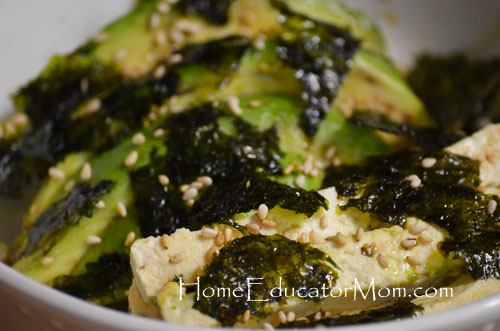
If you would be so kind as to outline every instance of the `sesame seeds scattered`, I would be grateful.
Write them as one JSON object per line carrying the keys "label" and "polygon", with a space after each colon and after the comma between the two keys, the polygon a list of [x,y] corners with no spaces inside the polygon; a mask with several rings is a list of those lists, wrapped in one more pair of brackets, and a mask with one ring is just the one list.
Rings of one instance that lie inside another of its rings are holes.
{"label": "sesame seeds scattered", "polygon": [[307,233],[302,233],[299,237],[297,241],[304,244],[309,242],[309,237]]}
{"label": "sesame seeds scattered", "polygon": [[190,187],[195,188],[199,190],[202,188],[203,188],[203,184],[201,182],[195,181],[196,182],[192,182],[190,185]]}
{"label": "sesame seeds scattered", "polygon": [[203,227],[201,231],[201,237],[209,239],[209,238],[213,238],[216,237],[218,232],[214,229],[207,227]]}
{"label": "sesame seeds scattered", "polygon": [[285,324],[287,322],[287,318],[286,313],[281,310],[280,309],[277,313],[278,318],[281,324]]}
{"label": "sesame seeds scattered", "polygon": [[159,31],[157,31],[154,35],[154,40],[156,45],[159,46],[163,46],[167,44],[167,36],[165,32],[161,30]]}
{"label": "sesame seeds scattered", "polygon": [[414,174],[407,176],[405,179],[410,182],[410,186],[413,190],[414,189],[418,188],[421,184],[421,180],[417,175]]}
{"label": "sesame seeds scattered", "polygon": [[85,108],[85,112],[88,113],[93,113],[97,111],[102,108],[102,103],[100,99],[96,98],[94,98],[86,104]]}
{"label": "sesame seeds scattered", "polygon": [[169,4],[163,1],[160,1],[156,3],[156,9],[159,13],[164,14],[169,12],[170,11],[170,7]]}
{"label": "sesame seeds scattered", "polygon": [[418,237],[418,241],[422,244],[427,244],[432,242],[433,240],[430,236],[425,233],[423,233]]}
{"label": "sesame seeds scattered", "polygon": [[357,229],[355,237],[358,242],[361,241],[364,233],[363,227],[362,229],[361,227]]}
{"label": "sesame seeds scattered", "polygon": [[388,260],[384,255],[380,254],[378,254],[377,257],[377,261],[382,269],[386,269],[390,264],[389,258]]}
{"label": "sesame seeds scattered", "polygon": [[160,138],[164,136],[165,134],[165,130],[160,128],[158,129],[157,129],[153,132],[153,136],[156,138]]}
{"label": "sesame seeds scattered", "polygon": [[333,159],[336,153],[336,147],[334,146],[332,146],[328,148],[325,152],[325,158],[329,160]]}
{"label": "sesame seeds scattered", "polygon": [[327,238],[328,241],[334,241],[337,246],[338,247],[340,248],[345,246],[348,242],[346,236],[341,233],[342,232],[337,232],[337,234],[333,236]]}
{"label": "sesame seeds scattered", "polygon": [[192,207],[194,205],[195,201],[194,199],[191,199],[187,200],[186,204],[188,207]]}
{"label": "sesame seeds scattered", "polygon": [[406,249],[409,249],[414,247],[418,245],[417,244],[416,239],[406,239],[401,242],[401,246]]}
{"label": "sesame seeds scattered", "polygon": [[190,187],[184,194],[182,198],[183,198],[184,201],[195,198],[198,194],[198,190],[196,188],[192,187]]}
{"label": "sesame seeds scattered", "polygon": [[495,199],[494,201],[493,199],[489,201],[487,205],[487,210],[488,214],[492,215],[495,211],[497,207],[497,203]]}
{"label": "sesame seeds scattered", "polygon": [[92,170],[90,165],[87,161],[83,166],[80,175],[80,177],[82,181],[87,181],[91,179],[92,174]]}
{"label": "sesame seeds scattered", "polygon": [[260,226],[257,224],[253,223],[246,225],[246,229],[252,234],[259,234],[260,232]]}
{"label": "sesame seeds scattered", "polygon": [[182,54],[177,53],[173,53],[168,59],[168,62],[171,64],[178,64],[182,62],[183,58]]}
{"label": "sesame seeds scattered", "polygon": [[224,237],[225,243],[226,243],[232,240],[233,238],[232,230],[230,228],[226,228],[224,231]]}
{"label": "sesame seeds scattered", "polygon": [[69,180],[66,184],[64,188],[65,190],[65,191],[69,192],[73,189],[74,185],[74,180]]}
{"label": "sesame seeds scattered", "polygon": [[95,205],[96,208],[101,209],[105,207],[105,202],[101,200],[99,200]]}
{"label": "sesame seeds scattered", "polygon": [[140,133],[136,133],[132,138],[132,143],[135,145],[141,145],[145,143],[146,142],[146,138],[145,138],[144,134]]}
{"label": "sesame seeds scattered", "polygon": [[261,106],[262,104],[263,103],[259,100],[253,100],[249,102],[249,106],[253,108],[257,108]]}
{"label": "sesame seeds scattered", "polygon": [[182,43],[185,39],[185,37],[183,33],[178,29],[174,27],[175,28],[171,28],[169,32],[169,36],[172,42],[176,43],[177,44]]}
{"label": "sesame seeds scattered", "polygon": [[414,225],[410,227],[409,232],[414,235],[418,235],[424,231],[425,229],[425,227],[421,225]]}
{"label": "sesame seeds scattered", "polygon": [[127,156],[124,162],[124,165],[127,167],[132,167],[137,162],[139,154],[138,153],[136,150],[132,150]]}
{"label": "sesame seeds scattered", "polygon": [[266,322],[262,324],[262,326],[264,330],[270,331],[274,331],[275,330],[273,326],[270,323]]}
{"label": "sesame seeds scattered", "polygon": [[184,193],[190,188],[190,185],[184,184],[180,186],[180,190],[183,194]]}
{"label": "sesame seeds scattered", "polygon": [[256,50],[263,50],[265,47],[266,36],[264,35],[259,35],[254,41],[254,43],[253,43]]}
{"label": "sesame seeds scattered", "polygon": [[166,71],[166,69],[164,65],[160,65],[156,67],[153,73],[154,78],[156,79],[160,79],[165,75]]}
{"label": "sesame seeds scattered", "polygon": [[238,98],[235,96],[229,96],[225,100],[229,108],[233,114],[237,116],[241,116],[243,114],[243,110],[241,109],[240,104],[239,98]]}
{"label": "sesame seeds scattered", "polygon": [[290,322],[294,322],[296,317],[295,312],[291,311],[289,311],[286,316],[286,318],[287,322],[292,323]]}
{"label": "sesame seeds scattered", "polygon": [[117,51],[114,56],[114,61],[119,62],[123,61],[127,55],[129,53],[125,50],[123,49],[118,51]]}
{"label": "sesame seeds scattered", "polygon": [[422,167],[425,168],[431,168],[436,164],[437,160],[434,158],[424,158],[421,163]]}
{"label": "sesame seeds scattered", "polygon": [[169,259],[169,262],[172,264],[178,264],[182,262],[185,258],[185,253],[183,252],[179,252],[181,253],[176,254]]}
{"label": "sesame seeds scattered", "polygon": [[278,225],[277,224],[275,221],[271,220],[263,220],[261,223],[262,227],[267,228],[269,229],[274,228]]}
{"label": "sesame seeds scattered", "polygon": [[295,183],[298,187],[303,187],[305,184],[305,176],[302,174],[301,174],[296,178]]}
{"label": "sesame seeds scattered", "polygon": [[242,323],[245,324],[249,321],[251,314],[251,312],[248,308],[243,314],[241,320]]}
{"label": "sesame seeds scattered", "polygon": [[319,223],[321,229],[324,229],[328,227],[328,219],[327,215],[323,215],[320,220]]}
{"label": "sesame seeds scattered", "polygon": [[124,246],[127,247],[131,246],[134,241],[136,236],[135,232],[131,231],[127,233],[127,235],[124,242]]}
{"label": "sesame seeds scattered", "polygon": [[166,186],[170,183],[169,177],[163,174],[161,174],[158,176],[158,180],[161,185]]}
{"label": "sesame seeds scattered", "polygon": [[48,173],[51,178],[59,180],[64,180],[65,178],[65,173],[60,169],[56,167],[51,167],[48,169]]}
{"label": "sesame seeds scattered", "polygon": [[92,236],[88,236],[86,240],[87,244],[92,245],[100,244],[102,241],[103,240],[99,237],[94,235],[90,235]]}
{"label": "sesame seeds scattered", "polygon": [[224,245],[225,241],[225,237],[223,232],[218,232],[217,236],[215,237],[214,244],[219,247],[222,247]]}
{"label": "sesame seeds scattered", "polygon": [[414,256],[407,256],[407,259],[408,263],[409,263],[415,266],[421,265],[423,264],[422,262],[418,257]]}
{"label": "sesame seeds scattered", "polygon": [[54,257],[45,257],[41,259],[41,263],[43,266],[47,266],[53,263],[54,263],[55,260]]}
{"label": "sesame seeds scattered", "polygon": [[196,181],[201,182],[203,185],[207,186],[211,186],[213,183],[213,181],[211,177],[207,176],[200,176],[202,177],[198,177]]}
{"label": "sesame seeds scattered", "polygon": [[34,216],[35,215],[38,213],[39,209],[40,209],[38,204],[37,203],[33,203],[35,204],[32,204],[29,210],[30,215]]}
{"label": "sesame seeds scattered", "polygon": [[268,208],[266,204],[260,204],[258,208],[257,215],[260,220],[265,220],[265,219],[268,215]]}
{"label": "sesame seeds scattered", "polygon": [[309,240],[311,243],[312,244],[320,244],[323,240],[321,236],[314,230],[311,230],[309,233]]}
{"label": "sesame seeds scattered", "polygon": [[116,205],[116,209],[119,215],[124,218],[127,216],[127,211],[125,206],[122,202],[118,202]]}
{"label": "sesame seeds scattered", "polygon": [[168,249],[168,242],[169,236],[167,234],[163,234],[160,239],[160,243],[163,249]]}
{"label": "sesame seeds scattered", "polygon": [[161,22],[161,16],[159,15],[160,14],[155,12],[151,14],[150,18],[149,25],[151,29],[155,29],[158,28]]}
{"label": "sesame seeds scattered", "polygon": [[318,313],[317,311],[314,315],[314,321],[318,321],[321,320],[322,316],[322,313],[318,311]]}

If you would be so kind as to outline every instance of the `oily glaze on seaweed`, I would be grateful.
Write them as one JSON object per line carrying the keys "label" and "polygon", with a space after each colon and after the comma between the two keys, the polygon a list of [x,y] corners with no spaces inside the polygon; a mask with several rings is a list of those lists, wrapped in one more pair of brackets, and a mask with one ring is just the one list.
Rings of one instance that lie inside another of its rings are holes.
{"label": "oily glaze on seaweed", "polygon": [[[292,289],[306,288],[306,300],[313,300],[319,303],[323,298],[320,293],[316,298],[311,289],[316,288],[320,289],[323,285],[327,288],[334,285],[338,275],[334,269],[335,264],[328,255],[319,250],[308,245],[292,241],[281,235],[266,236],[258,235],[250,235],[233,240],[221,249],[204,271],[204,275],[200,277],[200,288],[227,288],[234,289],[241,287],[244,293],[248,293],[247,278],[264,278],[254,282],[262,282],[262,285],[252,285],[251,290],[252,299],[269,299],[269,302],[278,302],[285,299],[284,292],[280,295],[276,293],[273,298],[270,294],[271,289],[279,285],[279,278],[282,278],[281,289],[288,288],[288,296]],[[233,325],[246,310],[250,309],[253,315],[264,317],[270,314],[269,303],[263,302],[248,301],[246,295],[240,298],[232,296],[228,298],[215,296],[209,297],[200,296],[200,300],[195,302],[194,307],[202,312],[216,318],[225,326]]]}

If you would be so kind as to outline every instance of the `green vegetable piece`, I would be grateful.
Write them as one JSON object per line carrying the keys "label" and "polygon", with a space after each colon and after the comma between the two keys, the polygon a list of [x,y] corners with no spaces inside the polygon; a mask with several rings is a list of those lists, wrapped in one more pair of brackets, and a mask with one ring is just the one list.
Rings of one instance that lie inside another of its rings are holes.
{"label": "green vegetable piece", "polygon": [[[202,296],[195,302],[194,307],[202,312],[215,318],[227,326],[233,325],[246,310],[250,309],[254,316],[264,317],[272,313],[271,303],[286,300],[285,289],[290,297],[292,287],[296,291],[300,288],[305,288],[305,299],[320,302],[323,298],[321,292],[316,296],[310,289],[333,286],[338,276],[334,269],[336,265],[327,254],[309,245],[292,241],[281,235],[266,236],[258,235],[250,235],[233,240],[221,249],[219,253],[205,269],[204,275],[200,277],[200,288],[226,288],[235,289],[240,287],[245,294],[249,292],[248,278],[259,278],[251,282],[262,284],[250,285],[251,300],[269,300],[268,302],[258,301],[249,301],[246,295],[242,297]],[[281,294],[276,289],[271,296],[271,289],[281,286]]]}

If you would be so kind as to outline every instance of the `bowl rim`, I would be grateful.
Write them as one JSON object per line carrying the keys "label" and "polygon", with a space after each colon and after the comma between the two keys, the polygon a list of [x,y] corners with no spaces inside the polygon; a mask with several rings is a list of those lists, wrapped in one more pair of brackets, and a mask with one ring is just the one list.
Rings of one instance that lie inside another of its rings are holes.
{"label": "bowl rim", "polygon": [[[91,321],[101,327],[112,330],[130,330],[145,329],[153,331],[160,330],[175,330],[194,331],[207,330],[203,327],[193,326],[169,323],[164,321],[113,310],[76,298],[38,282],[24,275],[5,264],[0,262],[0,285],[5,286],[21,294],[26,298],[30,298],[38,303],[63,313],[67,316],[81,320]],[[479,325],[478,321],[488,324],[498,313],[500,305],[500,292],[484,298],[456,307],[417,318],[406,318],[401,320],[340,327],[335,327],[335,330],[368,331],[380,331],[389,329],[404,330],[443,330],[454,328],[459,325],[463,328],[468,328]],[[234,328],[234,330],[247,330],[249,329]]]}

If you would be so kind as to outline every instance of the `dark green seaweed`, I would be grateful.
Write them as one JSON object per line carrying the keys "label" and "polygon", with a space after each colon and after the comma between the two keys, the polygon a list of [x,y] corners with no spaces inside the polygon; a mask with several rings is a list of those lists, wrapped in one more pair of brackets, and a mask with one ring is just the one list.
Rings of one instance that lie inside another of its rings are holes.
{"label": "dark green seaweed", "polygon": [[203,16],[207,20],[215,24],[225,24],[228,19],[228,11],[230,6],[235,0],[181,0],[176,4],[176,8],[180,9],[181,12],[185,14],[195,14]]}
{"label": "dark green seaweed", "polygon": [[[253,315],[264,317],[271,313],[269,303],[286,300],[284,290],[287,289],[287,295],[291,296],[291,289],[305,288],[304,299],[319,302],[324,298],[320,290],[318,296],[314,292],[313,288],[321,289],[323,285],[328,288],[334,285],[338,275],[334,269],[335,264],[327,254],[307,244],[302,244],[288,239],[280,235],[267,236],[257,235],[250,235],[233,240],[224,246],[205,269],[204,275],[200,277],[200,288],[205,289],[210,287],[215,289],[222,288],[229,288],[233,290],[240,287],[244,295],[240,297],[233,296],[225,297],[216,295],[212,297],[202,296],[195,302],[194,307],[202,312],[215,318],[226,326],[233,325],[246,310],[250,309]],[[248,278],[263,278],[251,281],[261,285],[252,285],[249,290]],[[251,300],[270,300],[266,302],[260,301],[249,301],[247,295],[250,290]],[[271,296],[271,290],[281,285],[281,294],[277,289]]]}

